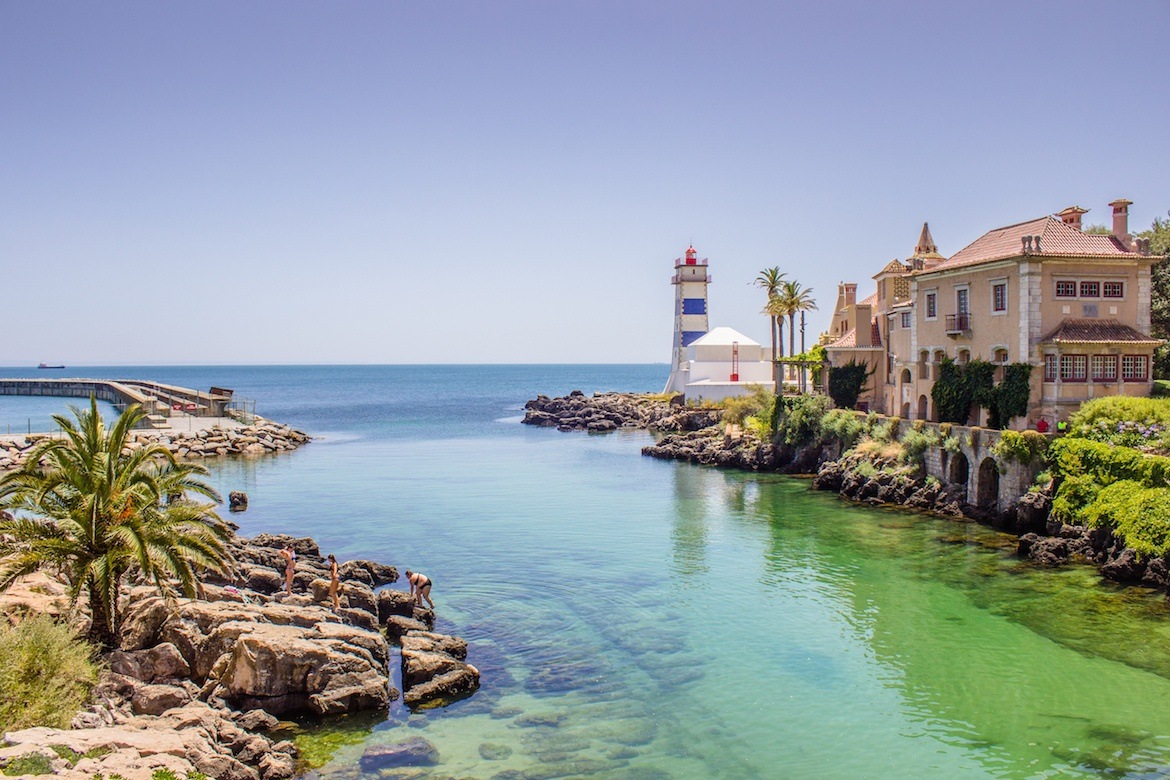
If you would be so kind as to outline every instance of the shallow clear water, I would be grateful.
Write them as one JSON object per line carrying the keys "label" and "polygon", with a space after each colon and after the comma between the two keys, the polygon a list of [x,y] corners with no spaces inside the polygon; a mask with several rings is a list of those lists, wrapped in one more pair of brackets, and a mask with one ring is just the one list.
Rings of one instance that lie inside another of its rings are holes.
{"label": "shallow clear water", "polygon": [[433,577],[441,629],[470,640],[469,660],[484,672],[481,692],[448,708],[412,715],[397,703],[387,717],[342,719],[304,730],[298,740],[321,775],[352,776],[364,746],[426,736],[442,755],[433,777],[626,777],[633,778],[1146,776],[1170,767],[1170,612],[1161,596],[1108,586],[1091,569],[1039,570],[1014,558],[1014,538],[974,524],[861,508],[809,490],[807,481],[662,462],[640,456],[646,433],[570,434],[518,425],[525,398],[575,389],[660,390],[666,366],[496,367],[152,368],[86,369],[196,386],[225,385],[258,400],[258,412],[323,437],[291,455],[213,464],[216,486],[250,493],[249,512],[233,517],[247,534],[265,531],[313,535],[325,551],[417,568]]}

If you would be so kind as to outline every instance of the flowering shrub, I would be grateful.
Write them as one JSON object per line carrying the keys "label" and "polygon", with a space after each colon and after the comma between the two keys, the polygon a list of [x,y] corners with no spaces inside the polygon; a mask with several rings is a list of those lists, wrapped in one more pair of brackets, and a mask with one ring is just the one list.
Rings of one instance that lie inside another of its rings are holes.
{"label": "flowering shrub", "polygon": [[1085,403],[1070,421],[1069,436],[1156,453],[1170,453],[1170,400],[1116,396],[1092,400]]}

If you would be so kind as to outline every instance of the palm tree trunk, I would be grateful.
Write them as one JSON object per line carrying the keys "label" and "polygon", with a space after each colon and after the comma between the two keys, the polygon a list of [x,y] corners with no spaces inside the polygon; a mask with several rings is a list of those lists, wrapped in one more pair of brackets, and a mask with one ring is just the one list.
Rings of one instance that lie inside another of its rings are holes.
{"label": "palm tree trunk", "polygon": [[104,650],[116,649],[117,645],[112,618],[109,612],[108,606],[97,589],[91,586],[89,596],[89,604],[91,616],[91,625],[89,631],[89,638],[92,643]]}
{"label": "palm tree trunk", "polygon": [[777,360],[777,316],[770,316],[771,351],[773,380],[775,393],[779,395],[780,389]]}
{"label": "palm tree trunk", "polygon": [[795,355],[795,311],[791,311],[789,314],[789,324],[790,354]]}

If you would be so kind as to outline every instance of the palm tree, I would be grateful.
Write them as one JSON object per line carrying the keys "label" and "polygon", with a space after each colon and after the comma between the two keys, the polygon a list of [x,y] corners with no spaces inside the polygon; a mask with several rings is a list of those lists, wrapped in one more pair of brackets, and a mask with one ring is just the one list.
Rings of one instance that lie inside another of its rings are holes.
{"label": "palm tree", "polygon": [[215,511],[215,504],[188,498],[189,493],[220,501],[218,494],[202,478],[208,471],[199,464],[181,463],[160,443],[131,448],[130,430],[146,415],[137,405],[130,406],[108,429],[99,414],[96,399],[92,398],[88,411],[71,407],[76,422],[63,415],[53,416],[64,438],[47,440],[35,447],[22,468],[0,479],[0,510],[11,510],[12,514],[0,514],[0,592],[10,586],[17,578],[43,568],[64,578],[74,604],[86,597],[91,615],[90,638],[102,647],[114,647],[119,627],[121,589],[131,573],[139,574],[167,595],[176,585],[188,598],[196,595],[196,569],[205,568],[225,572],[233,561],[225,543],[232,533]]}
{"label": "palm tree", "polygon": [[[795,314],[818,309],[812,295],[812,288],[803,288],[796,280],[784,281],[778,296],[782,301],[782,309],[789,319],[790,353],[795,355]],[[803,335],[802,337],[802,353],[804,350]]]}
{"label": "palm tree", "polygon": [[[770,321],[771,350],[775,391],[779,393],[779,383],[776,364],[777,356],[778,322],[782,325],[777,315],[769,310],[773,301],[778,295],[785,275],[779,271],[778,267],[764,268],[754,282],[756,286],[765,289],[768,303],[762,313],[769,315]],[[782,333],[779,339],[782,351]]]}

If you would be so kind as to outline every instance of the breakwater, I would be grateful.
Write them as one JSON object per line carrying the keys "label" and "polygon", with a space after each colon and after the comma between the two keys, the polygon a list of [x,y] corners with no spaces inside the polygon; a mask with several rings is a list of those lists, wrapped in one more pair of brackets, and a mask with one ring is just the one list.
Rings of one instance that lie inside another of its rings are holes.
{"label": "breakwater", "polygon": [[[131,434],[130,448],[139,448],[155,444],[162,446],[179,458],[196,459],[230,456],[248,456],[269,454],[293,450],[312,440],[308,434],[285,425],[257,417],[252,424],[247,425],[226,421],[224,425],[187,431],[173,429],[141,431]],[[33,434],[0,437],[0,471],[20,468],[38,444],[53,438],[55,434]]]}

